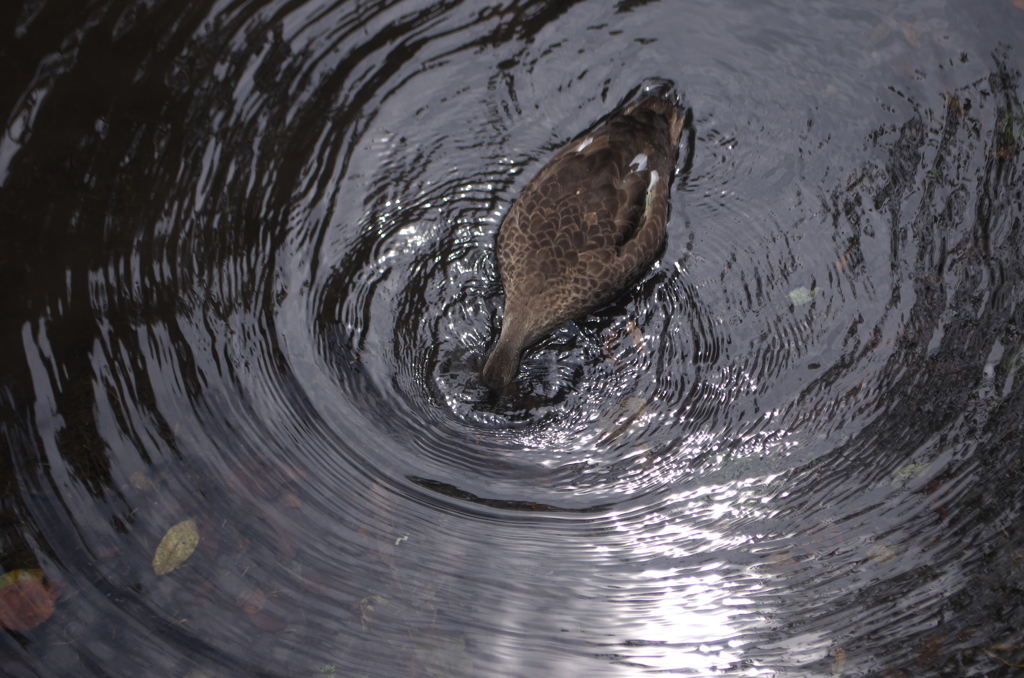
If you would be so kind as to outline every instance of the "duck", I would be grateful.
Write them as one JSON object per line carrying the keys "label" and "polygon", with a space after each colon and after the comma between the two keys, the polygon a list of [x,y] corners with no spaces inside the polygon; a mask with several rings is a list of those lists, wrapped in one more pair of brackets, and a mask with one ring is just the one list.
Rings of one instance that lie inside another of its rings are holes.
{"label": "duck", "polygon": [[496,238],[496,257],[505,301],[499,336],[482,367],[481,382],[493,391],[505,390],[516,378],[523,352],[566,322],[579,319],[614,300],[648,269],[664,247],[672,186],[683,132],[692,130],[692,111],[679,103],[671,81],[657,80],[636,89],[616,109],[559,149],[547,164],[542,167],[513,202],[500,225]]}

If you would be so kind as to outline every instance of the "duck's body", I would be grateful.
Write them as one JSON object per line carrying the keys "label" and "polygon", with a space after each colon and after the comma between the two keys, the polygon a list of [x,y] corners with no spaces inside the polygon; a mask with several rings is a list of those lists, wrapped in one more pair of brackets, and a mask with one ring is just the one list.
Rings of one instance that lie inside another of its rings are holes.
{"label": "duck's body", "polygon": [[506,299],[501,334],[483,369],[482,380],[491,389],[504,389],[516,376],[522,351],[567,321],[580,317],[608,303],[649,266],[664,245],[670,193],[682,133],[689,125],[689,113],[668,98],[669,83],[655,92],[647,92],[618,108],[599,125],[564,146],[524,189],[502,222],[497,238],[497,257]]}

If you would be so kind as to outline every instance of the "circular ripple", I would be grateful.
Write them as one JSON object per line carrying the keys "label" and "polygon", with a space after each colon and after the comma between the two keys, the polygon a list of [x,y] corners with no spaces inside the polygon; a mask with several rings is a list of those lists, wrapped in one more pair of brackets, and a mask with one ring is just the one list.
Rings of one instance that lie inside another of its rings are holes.
{"label": "circular ripple", "polygon": [[[1006,53],[985,62],[991,47],[949,8],[928,8],[936,24],[829,7],[779,17],[697,4],[682,28],[677,8],[657,3],[601,3],[481,5],[461,3],[246,3],[207,10],[141,6],[122,14],[99,6],[73,30],[57,19],[54,3],[37,3],[17,19],[14,81],[21,88],[1,144],[5,272],[17,292],[4,333],[17,348],[0,385],[13,481],[0,565],[68,580],[55,617],[3,658],[14,675],[144,675],[328,673],[333,664],[355,675],[630,675],[659,670],[697,675],[914,671],[930,666],[984,676],[989,648],[1010,648],[1024,608],[1012,595],[1022,502],[1016,446],[1021,411],[1021,153],[1014,135],[1020,77]],[[609,111],[636,84],[653,75],[674,78],[698,113],[694,156],[676,181],[667,248],[646,276],[608,308],[560,328],[527,354],[515,390],[499,399],[482,387],[477,374],[498,329],[503,306],[492,246],[507,205],[562,143]],[[170,526],[195,516],[201,545],[182,568],[159,578],[152,570],[153,550]],[[949,52],[951,40],[973,46],[967,59]]]}

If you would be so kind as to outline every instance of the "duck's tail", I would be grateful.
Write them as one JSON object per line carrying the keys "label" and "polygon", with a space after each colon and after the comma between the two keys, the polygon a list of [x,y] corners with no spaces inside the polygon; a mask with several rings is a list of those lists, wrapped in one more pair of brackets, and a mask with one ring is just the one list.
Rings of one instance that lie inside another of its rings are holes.
{"label": "duck's tail", "polygon": [[647,96],[652,96],[667,100],[675,101],[678,105],[678,96],[675,89],[675,85],[673,81],[669,79],[657,77],[652,77],[644,80],[633,94],[634,97],[637,93]]}
{"label": "duck's tail", "polygon": [[651,78],[644,81],[626,100],[633,99],[632,103],[628,103],[623,110],[624,114],[631,115],[645,111],[650,111],[668,120],[672,145],[678,146],[682,138],[683,132],[692,127],[692,110],[684,105],[671,80],[660,78]]}

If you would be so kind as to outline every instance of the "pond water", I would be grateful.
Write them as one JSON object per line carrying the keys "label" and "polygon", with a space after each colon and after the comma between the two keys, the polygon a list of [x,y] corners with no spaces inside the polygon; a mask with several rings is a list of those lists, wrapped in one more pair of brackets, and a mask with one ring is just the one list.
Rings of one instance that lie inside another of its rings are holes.
{"label": "pond water", "polygon": [[[3,676],[368,676],[1013,676],[1024,666],[1024,105],[1021,98],[1022,0],[804,3],[650,1],[5,0],[0,10],[0,284],[0,626]],[[611,307],[563,328],[527,354],[515,390],[496,398],[479,384],[479,369],[501,321],[502,298],[493,255],[495,233],[511,201],[555,150],[652,77],[671,78],[695,114],[692,164],[680,160],[665,251],[650,272]]]}

